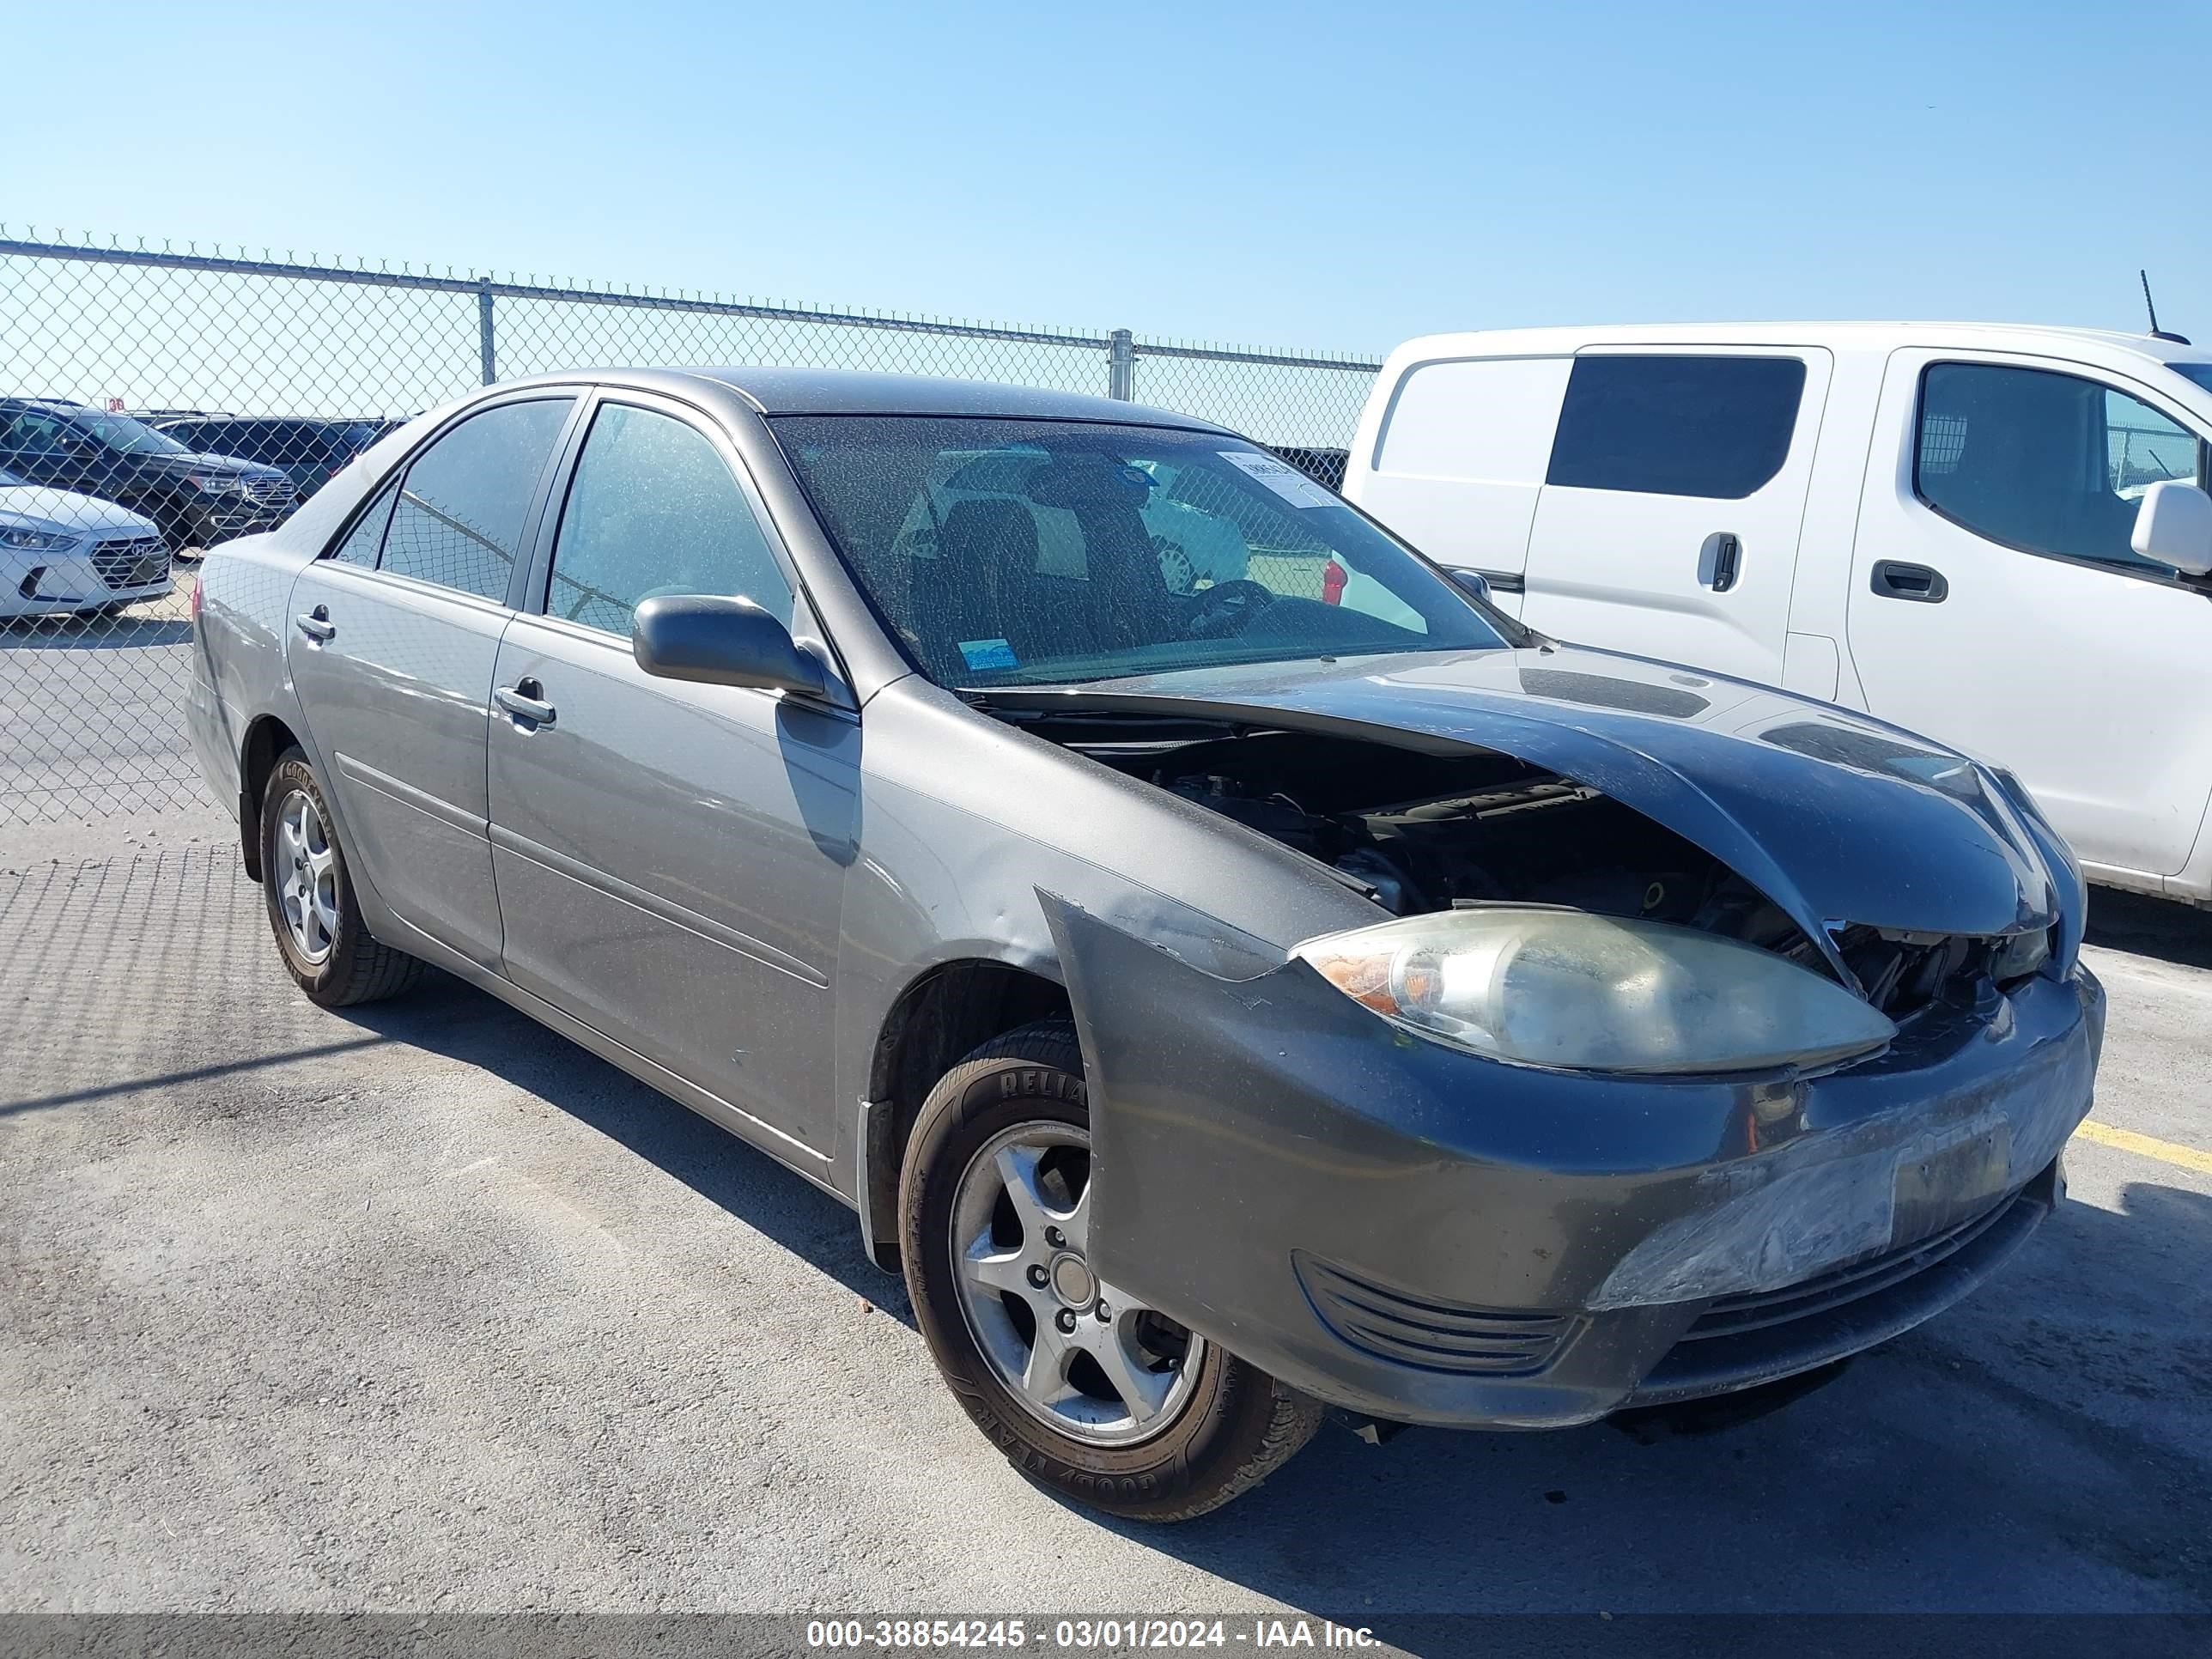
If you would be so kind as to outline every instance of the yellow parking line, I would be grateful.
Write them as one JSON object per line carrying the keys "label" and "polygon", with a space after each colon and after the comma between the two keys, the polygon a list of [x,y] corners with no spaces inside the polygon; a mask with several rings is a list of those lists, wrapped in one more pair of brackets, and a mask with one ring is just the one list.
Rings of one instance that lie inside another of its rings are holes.
{"label": "yellow parking line", "polygon": [[2212,1153],[2088,1119],[2080,1125],[2076,1132],[2080,1137],[2099,1144],[2155,1158],[2201,1174],[2212,1175]]}

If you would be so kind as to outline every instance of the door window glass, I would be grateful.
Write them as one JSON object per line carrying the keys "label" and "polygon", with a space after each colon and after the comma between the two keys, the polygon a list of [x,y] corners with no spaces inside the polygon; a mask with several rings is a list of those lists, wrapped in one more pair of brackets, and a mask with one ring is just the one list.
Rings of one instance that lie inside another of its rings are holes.
{"label": "door window glass", "polygon": [[48,415],[28,410],[16,413],[0,436],[0,448],[30,455],[63,455],[68,453],[65,423]]}
{"label": "door window glass", "polygon": [[551,449],[572,407],[570,400],[557,398],[501,405],[468,418],[438,439],[409,467],[383,545],[381,569],[504,602],[528,511]]}
{"label": "door window glass", "polygon": [[1790,356],[1579,356],[1570,375],[1546,482],[1554,486],[1725,499],[1747,498],[1772,479],[1787,459],[1803,390],[1806,366]]}
{"label": "door window glass", "polygon": [[398,493],[396,487],[388,487],[351,529],[325,556],[331,559],[366,568],[374,568]]}
{"label": "door window glass", "polygon": [[1929,506],[1971,531],[2014,548],[2171,574],[2171,568],[2139,556],[2129,544],[2141,498],[2152,483],[2199,477],[2199,442],[2192,434],[2141,400],[2094,381],[2069,374],[1993,364],[1950,363],[1930,366],[1923,380],[1915,471],[1916,491]]}
{"label": "door window glass", "polygon": [[646,598],[662,593],[747,597],[788,625],[793,610],[792,593],[745,498],[720,453],[703,434],[683,422],[642,409],[611,403],[596,415],[578,464],[555,544],[548,613],[627,637],[635,607]]}

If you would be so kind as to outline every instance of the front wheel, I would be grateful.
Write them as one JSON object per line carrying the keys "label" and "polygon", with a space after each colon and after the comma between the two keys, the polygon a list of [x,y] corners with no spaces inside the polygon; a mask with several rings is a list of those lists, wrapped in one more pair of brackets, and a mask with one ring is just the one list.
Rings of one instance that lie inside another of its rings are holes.
{"label": "front wheel", "polygon": [[1090,1134],[1079,1049],[1066,1022],[1034,1024],[986,1044],[947,1073],[927,1098],[908,1146],[902,1180],[902,1253],[917,1322],[942,1373],[972,1419],[1024,1474],[1060,1493],[1125,1517],[1157,1522],[1187,1519],[1222,1505],[1265,1479],[1304,1445],[1321,1422],[1320,1405],[1101,1280],[1090,1265]]}
{"label": "front wheel", "polygon": [[325,1007],[353,1006],[396,995],[417,981],[425,964],[374,938],[363,919],[319,779],[303,753],[295,748],[273,768],[264,797],[261,817],[262,867],[267,906],[276,943],[289,972],[311,1000]]}

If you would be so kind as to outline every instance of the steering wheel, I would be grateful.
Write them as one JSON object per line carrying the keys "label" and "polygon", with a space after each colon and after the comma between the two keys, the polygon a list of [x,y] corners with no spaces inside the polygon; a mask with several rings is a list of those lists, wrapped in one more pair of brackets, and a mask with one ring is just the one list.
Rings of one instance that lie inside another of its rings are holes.
{"label": "steering wheel", "polygon": [[1247,579],[1237,579],[1215,585],[1195,596],[1197,603],[1184,629],[1187,639],[1223,638],[1242,634],[1259,614],[1273,604],[1276,595],[1263,584]]}

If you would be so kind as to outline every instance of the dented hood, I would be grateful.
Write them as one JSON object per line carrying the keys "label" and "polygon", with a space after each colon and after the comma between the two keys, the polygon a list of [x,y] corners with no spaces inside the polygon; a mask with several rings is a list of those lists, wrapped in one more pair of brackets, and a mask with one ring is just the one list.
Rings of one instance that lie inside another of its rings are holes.
{"label": "dented hood", "polygon": [[2058,843],[2037,833],[1990,775],[1960,754],[1865,716],[1749,684],[1601,651],[1555,647],[1268,664],[1095,682],[1064,691],[991,691],[991,708],[1116,709],[1329,732],[1436,753],[1478,749],[1507,755],[1595,789],[1700,846],[1760,889],[1826,950],[1830,924],[1857,923],[1908,932],[1989,935],[2051,925],[2073,872],[2055,868]]}

